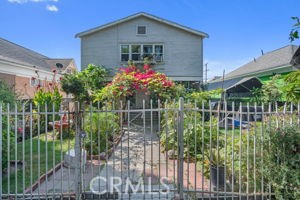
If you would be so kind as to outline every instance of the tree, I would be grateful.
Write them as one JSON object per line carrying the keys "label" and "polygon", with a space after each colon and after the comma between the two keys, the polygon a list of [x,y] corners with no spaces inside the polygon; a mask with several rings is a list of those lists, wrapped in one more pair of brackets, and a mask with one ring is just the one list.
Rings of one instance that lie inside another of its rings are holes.
{"label": "tree", "polygon": [[271,81],[268,82],[262,86],[263,101],[266,102],[276,102],[280,100],[282,96],[282,90],[281,92],[280,87],[277,83],[277,81],[280,77],[280,75],[276,75],[272,77]]}
{"label": "tree", "polygon": [[[298,103],[300,100],[300,71],[298,70],[294,72],[292,72],[289,74],[284,78],[285,86],[283,89],[283,91],[286,97],[286,99],[292,102]],[[298,32],[300,28],[300,21],[299,17],[291,17],[292,19],[296,21],[296,23],[294,24],[292,29],[290,33],[290,37],[289,37],[291,42],[295,40],[295,39],[299,39],[299,32]]]}
{"label": "tree", "polygon": [[73,74],[65,74],[61,81],[62,89],[62,90],[68,94],[72,94],[77,101],[90,101],[92,97],[93,94],[100,90],[105,86],[106,78],[108,72],[104,67],[91,64],[89,64],[86,69],[80,72]]}
{"label": "tree", "polygon": [[260,88],[254,88],[249,92],[251,92],[251,96],[250,101],[258,103],[261,103],[262,101],[263,96],[262,91],[262,89]]}
{"label": "tree", "polygon": [[295,39],[299,39],[299,32],[298,32],[300,28],[300,21],[299,17],[291,17],[292,19],[296,21],[296,22],[293,26],[293,27],[290,32],[289,37],[289,38],[291,42],[295,40]]}
{"label": "tree", "polygon": [[300,70],[294,72],[292,72],[287,75],[284,79],[284,80],[285,86],[284,84],[283,91],[285,96],[287,100],[292,102],[296,103],[300,102]]}

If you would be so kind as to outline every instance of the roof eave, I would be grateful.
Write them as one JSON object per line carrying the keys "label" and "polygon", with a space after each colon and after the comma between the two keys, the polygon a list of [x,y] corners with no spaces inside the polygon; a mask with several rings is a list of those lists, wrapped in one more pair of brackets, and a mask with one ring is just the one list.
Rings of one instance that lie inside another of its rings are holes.
{"label": "roof eave", "polygon": [[75,38],[80,38],[91,34],[99,31],[113,26],[130,20],[138,17],[143,16],[169,25],[186,31],[194,34],[199,36],[203,38],[208,38],[209,36],[207,33],[192,29],[176,23],[160,18],[143,12],[142,12],[140,13],[139,13],[132,15],[129,16],[104,25],[96,27],[96,28],[89,29],[85,31],[78,33],[75,36]]}
{"label": "roof eave", "polygon": [[[289,67],[293,67],[292,65],[288,64],[284,65],[283,65],[270,69],[268,69],[252,72],[240,75],[233,76],[231,77],[226,77],[225,75],[224,81],[233,79],[237,78],[241,78],[251,76],[256,76],[258,72],[259,73],[263,73],[268,71],[272,71],[275,70]],[[216,80],[209,83],[221,82],[223,80],[221,79],[218,79]]]}
{"label": "roof eave", "polygon": [[31,70],[35,70],[33,71],[37,70],[41,72],[49,74],[53,74],[54,73],[50,70],[46,70],[46,69],[41,67],[35,66],[37,68],[33,68],[35,67],[27,63],[14,60],[12,60],[4,59],[0,57],[0,62],[3,63],[8,64],[19,67],[25,68]]}

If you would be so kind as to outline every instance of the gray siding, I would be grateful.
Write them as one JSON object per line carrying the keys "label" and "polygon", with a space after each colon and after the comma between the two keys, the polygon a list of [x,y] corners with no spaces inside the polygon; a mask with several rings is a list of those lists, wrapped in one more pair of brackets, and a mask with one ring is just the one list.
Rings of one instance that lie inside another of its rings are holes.
{"label": "gray siding", "polygon": [[[203,52],[202,37],[187,32],[144,17],[140,17],[133,20],[122,23],[117,25],[82,37],[81,40],[81,58],[82,68],[86,67],[89,63],[100,65],[103,65],[108,68],[112,68],[117,69],[123,64],[120,60],[120,45],[130,43],[143,44],[162,43],[164,46],[164,62],[160,65],[155,65],[156,68],[170,77],[175,80],[189,80],[202,81],[203,67]],[[136,35],[136,25],[147,25],[147,36],[142,36]]]}

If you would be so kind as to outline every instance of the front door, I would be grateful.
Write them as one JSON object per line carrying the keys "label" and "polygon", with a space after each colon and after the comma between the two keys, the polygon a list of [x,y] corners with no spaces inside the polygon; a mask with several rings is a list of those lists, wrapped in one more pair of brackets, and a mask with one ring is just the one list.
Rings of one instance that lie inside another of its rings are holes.
{"label": "front door", "polygon": [[150,95],[145,94],[145,92],[140,90],[138,91],[136,91],[135,98],[135,108],[143,108],[143,100],[145,100],[145,108],[149,108],[150,106]]}

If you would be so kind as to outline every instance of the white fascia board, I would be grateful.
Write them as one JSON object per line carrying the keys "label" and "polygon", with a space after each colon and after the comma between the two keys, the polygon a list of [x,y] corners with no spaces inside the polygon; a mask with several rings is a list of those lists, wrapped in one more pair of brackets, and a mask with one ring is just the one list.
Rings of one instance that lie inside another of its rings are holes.
{"label": "white fascia board", "polygon": [[[33,77],[37,77],[36,71],[38,71],[38,72],[40,79],[45,80],[45,79],[50,80],[52,80],[53,76],[53,72],[48,71],[25,66],[20,64],[8,62],[6,61],[0,60],[0,73],[14,75],[22,77],[26,77],[30,78]],[[61,75],[57,74],[57,79],[59,79]]]}
{"label": "white fascia board", "polygon": [[187,77],[181,76],[183,77],[179,76],[169,76],[167,77],[174,81],[195,81],[202,82],[202,77],[198,76],[200,77],[193,77],[189,76],[191,77],[185,76]]}
{"label": "white fascia board", "polygon": [[192,33],[199,36],[203,38],[208,38],[209,36],[208,34],[201,31],[196,30],[179,24],[153,15],[142,12],[140,13],[138,13],[109,23],[90,29],[76,34],[75,37],[76,38],[80,38],[85,36],[102,30],[108,28],[125,22],[139,17],[142,16],[146,17],[155,21],[157,21],[168,25],[185,31]]}
{"label": "white fascia board", "polygon": [[[241,75],[226,77],[226,74],[224,80],[228,80],[238,78],[240,78],[252,76],[257,76],[257,75],[269,72],[275,71],[280,69],[289,68],[289,66],[292,70],[293,68],[293,66],[289,65],[283,65],[285,66],[281,66],[273,68],[272,68],[261,70],[256,71],[254,72],[246,73]],[[211,83],[215,82],[219,82],[222,81],[222,78],[209,82]]]}

